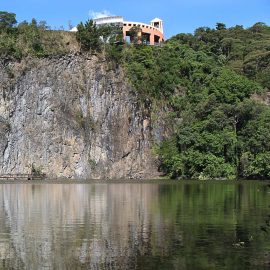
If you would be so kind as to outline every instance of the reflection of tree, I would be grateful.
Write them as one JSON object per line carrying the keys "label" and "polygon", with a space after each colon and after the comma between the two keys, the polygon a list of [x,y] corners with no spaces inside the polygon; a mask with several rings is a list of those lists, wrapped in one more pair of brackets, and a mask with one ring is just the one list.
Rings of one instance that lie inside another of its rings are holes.
{"label": "reflection of tree", "polygon": [[[264,234],[265,240],[266,241],[270,240],[269,239],[270,223],[270,215],[269,212],[267,216],[265,216],[265,220],[264,221],[260,227],[261,232]],[[270,264],[270,252],[267,252],[262,260],[263,264],[265,264],[269,266]],[[270,188],[270,184],[269,185],[268,183],[267,188]],[[270,208],[270,204],[268,207]]]}
{"label": "reflection of tree", "polygon": [[257,259],[262,257],[266,249],[269,248],[269,240],[265,241],[263,236],[258,232],[258,222],[262,220],[266,210],[261,207],[268,204],[269,198],[264,186],[259,183],[240,183],[222,184],[223,183],[211,184],[203,183],[179,185],[169,185],[162,188],[163,195],[161,198],[159,207],[161,208],[163,218],[166,219],[172,218],[171,223],[175,224],[174,229],[175,233],[181,231],[182,238],[182,248],[177,245],[173,246],[169,254],[173,254],[183,268],[179,269],[191,269],[186,266],[199,265],[198,269],[235,269],[235,264],[240,268],[248,262],[251,266],[250,270],[255,268],[254,264],[260,264],[263,262]]}
{"label": "reflection of tree", "polygon": [[270,225],[270,213],[266,218],[264,224],[260,226],[261,231],[262,231],[267,234],[269,233]]}

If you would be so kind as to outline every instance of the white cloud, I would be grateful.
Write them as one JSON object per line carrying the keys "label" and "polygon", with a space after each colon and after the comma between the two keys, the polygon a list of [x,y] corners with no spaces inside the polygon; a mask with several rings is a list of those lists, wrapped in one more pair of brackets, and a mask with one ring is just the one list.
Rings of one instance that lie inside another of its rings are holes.
{"label": "white cloud", "polygon": [[105,18],[103,17],[115,16],[112,13],[106,10],[100,11],[94,11],[90,10],[89,13],[90,18],[94,19]]}

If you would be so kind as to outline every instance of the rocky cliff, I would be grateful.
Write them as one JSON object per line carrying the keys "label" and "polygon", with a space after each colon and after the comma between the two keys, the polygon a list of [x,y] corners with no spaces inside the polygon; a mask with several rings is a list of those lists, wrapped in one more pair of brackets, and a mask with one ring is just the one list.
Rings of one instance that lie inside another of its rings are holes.
{"label": "rocky cliff", "polygon": [[76,178],[140,178],[155,177],[158,173],[151,149],[152,134],[159,133],[151,128],[150,110],[140,103],[133,89],[129,84],[122,69],[97,56],[73,55],[40,59],[25,59],[21,62],[1,61],[0,66],[0,174],[7,173],[29,173],[32,167],[47,174],[51,177]]}

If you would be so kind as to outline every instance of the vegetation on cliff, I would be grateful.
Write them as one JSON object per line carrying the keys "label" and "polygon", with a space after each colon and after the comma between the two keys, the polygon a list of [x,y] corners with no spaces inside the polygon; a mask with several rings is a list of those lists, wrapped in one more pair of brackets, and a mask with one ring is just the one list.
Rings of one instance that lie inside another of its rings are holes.
{"label": "vegetation on cliff", "polygon": [[43,57],[53,55],[66,54],[73,50],[77,50],[78,45],[74,34],[72,33],[61,30],[57,30],[52,31],[45,21],[38,22],[34,19],[30,22],[25,21],[18,23],[17,22],[15,13],[11,13],[0,11],[0,57],[5,58],[21,59],[28,56]]}
{"label": "vegetation on cliff", "polygon": [[33,18],[31,23],[24,22],[17,24],[15,14],[0,12],[0,56],[20,58],[30,55],[39,57],[70,52],[72,49],[94,53],[100,53],[112,62],[116,62],[123,66],[141,101],[148,105],[152,102],[168,107],[168,123],[173,123],[170,128],[172,132],[163,142],[156,147],[156,152],[160,159],[160,169],[166,174],[173,178],[198,178],[202,179],[217,178],[246,178],[251,179],[270,178],[270,109],[260,97],[266,95],[270,88],[270,27],[262,23],[257,23],[248,29],[238,26],[228,28],[222,23],[218,23],[215,30],[205,27],[198,28],[193,34],[179,34],[169,40],[161,47],[155,47],[135,44],[128,46],[118,41],[122,40],[119,29],[107,27],[97,28],[92,20],[78,25],[78,30],[77,34],[60,31],[50,31],[44,22],[37,23]]}
{"label": "vegetation on cliff", "polygon": [[166,174],[174,178],[198,178],[202,179],[217,178],[255,178],[270,178],[270,145],[269,141],[270,127],[270,108],[252,97],[256,94],[266,93],[269,89],[270,67],[270,28],[262,23],[258,23],[248,29],[238,26],[226,29],[225,25],[218,23],[216,29],[202,28],[197,29],[194,35],[188,34],[180,34],[167,41],[162,48],[141,46],[126,48],[123,53],[123,63],[126,67],[129,77],[141,96],[154,99],[166,100],[170,110],[169,116],[173,125],[173,134],[158,146],[157,150],[161,163],[160,169]]}

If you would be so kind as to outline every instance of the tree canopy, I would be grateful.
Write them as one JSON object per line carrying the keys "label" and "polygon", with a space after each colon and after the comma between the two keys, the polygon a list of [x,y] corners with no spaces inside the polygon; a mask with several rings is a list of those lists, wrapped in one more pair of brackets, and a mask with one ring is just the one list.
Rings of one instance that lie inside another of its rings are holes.
{"label": "tree canopy", "polygon": [[89,20],[85,22],[87,23],[83,23],[81,22],[77,27],[76,38],[80,45],[81,45],[81,49],[84,51],[100,51],[103,46],[104,45],[108,44],[112,45],[114,43],[118,41],[122,41],[123,37],[121,29],[117,26],[107,25],[101,25],[97,26],[93,20]]}
{"label": "tree canopy", "polygon": [[17,21],[16,19],[16,15],[13,13],[6,12],[4,11],[0,11],[0,32],[4,31],[8,31],[9,30],[16,25]]}

